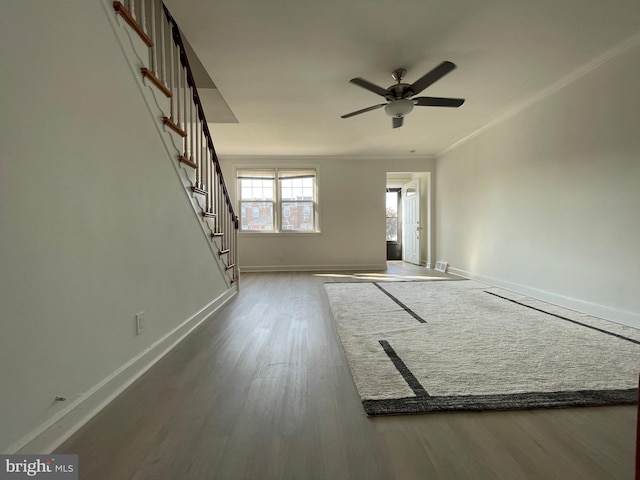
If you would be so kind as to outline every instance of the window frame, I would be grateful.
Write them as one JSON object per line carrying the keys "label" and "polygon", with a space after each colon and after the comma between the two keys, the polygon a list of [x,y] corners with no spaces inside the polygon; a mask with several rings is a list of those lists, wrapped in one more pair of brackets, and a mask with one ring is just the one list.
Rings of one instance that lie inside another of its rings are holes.
{"label": "window frame", "polygon": [[[401,188],[386,188],[386,195],[392,194],[396,194],[396,215],[390,217],[385,215],[385,219],[390,218],[395,218],[396,228],[396,240],[391,240],[387,239],[385,242],[395,244],[402,244],[402,207]],[[385,210],[386,213],[386,207]]]}
{"label": "window frame", "polygon": [[[236,206],[242,213],[242,204],[249,202],[261,202],[258,200],[242,199],[242,173],[246,174],[250,172],[268,172],[273,173],[273,200],[269,201],[273,204],[273,230],[260,230],[242,229],[242,221],[238,231],[239,235],[271,235],[292,236],[320,234],[319,209],[319,184],[318,180],[319,174],[319,169],[317,165],[287,166],[237,165],[235,169],[236,187]],[[283,200],[281,179],[286,179],[287,172],[291,173],[296,172],[303,174],[307,172],[313,176],[313,191],[311,200]],[[306,207],[311,209],[310,213],[313,229],[291,229],[289,225],[283,225],[283,211],[284,207],[294,209],[290,206],[284,206],[288,203],[311,203]]]}
{"label": "window frame", "polygon": [[[253,221],[258,220],[255,225],[257,231],[268,232],[273,232],[275,228],[274,210],[276,206],[275,199],[275,179],[273,170],[269,168],[257,168],[253,169],[238,169],[236,172],[236,184],[237,188],[238,208],[241,212],[240,219],[240,226],[249,220]],[[259,220],[263,217],[259,216],[263,210],[270,216],[265,215],[264,219],[270,218],[270,222],[262,224]],[[253,180],[252,184],[247,184],[243,189],[242,184],[242,179]],[[245,199],[243,198],[244,190],[250,191],[250,196]],[[247,177],[241,178],[244,174]],[[246,204],[245,208],[242,207]]]}

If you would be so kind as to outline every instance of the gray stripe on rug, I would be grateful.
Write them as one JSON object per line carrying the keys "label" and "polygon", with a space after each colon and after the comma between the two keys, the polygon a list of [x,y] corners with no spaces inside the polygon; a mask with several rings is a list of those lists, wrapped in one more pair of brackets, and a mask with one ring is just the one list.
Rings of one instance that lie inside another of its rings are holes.
{"label": "gray stripe on rug", "polygon": [[394,296],[383,288],[376,282],[372,282],[374,286],[375,286],[388,296],[391,299],[408,313],[418,321],[422,323],[428,323],[418,315],[412,310]]}
{"label": "gray stripe on rug", "polygon": [[563,320],[609,335],[640,345],[640,341],[612,332],[590,325],[550,312],[541,309],[518,301],[513,299],[496,294],[496,293],[485,290],[485,292],[493,296],[531,309],[557,318]]}
{"label": "gray stripe on rug", "polygon": [[432,397],[410,397],[394,399],[366,400],[361,401],[367,414],[371,416],[383,415],[428,413],[443,411],[473,411],[496,410],[523,410],[539,408],[556,408],[579,407],[610,405],[624,405],[637,403],[638,390],[634,388],[617,390],[591,390],[548,392],[539,392],[512,394]]}
{"label": "gray stripe on rug", "polygon": [[398,371],[402,376],[417,397],[429,397],[428,393],[406,365],[391,346],[387,340],[379,340],[380,344]]}

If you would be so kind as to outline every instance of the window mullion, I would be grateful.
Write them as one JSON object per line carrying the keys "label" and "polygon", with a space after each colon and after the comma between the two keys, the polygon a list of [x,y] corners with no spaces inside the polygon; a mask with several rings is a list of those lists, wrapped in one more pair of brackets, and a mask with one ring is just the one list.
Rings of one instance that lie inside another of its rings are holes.
{"label": "window mullion", "polygon": [[281,219],[281,183],[279,173],[279,169],[275,168],[275,175],[275,204],[274,213],[275,227],[277,232],[282,232]]}

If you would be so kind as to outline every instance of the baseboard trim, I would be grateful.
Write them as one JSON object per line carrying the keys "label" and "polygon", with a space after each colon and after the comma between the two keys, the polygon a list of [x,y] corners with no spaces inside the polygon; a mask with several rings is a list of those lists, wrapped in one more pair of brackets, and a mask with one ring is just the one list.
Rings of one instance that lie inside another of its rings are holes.
{"label": "baseboard trim", "polygon": [[259,266],[241,266],[239,270],[243,273],[276,272],[293,272],[297,271],[312,272],[349,271],[384,271],[387,267],[385,262],[380,264],[367,264],[345,265],[281,265]]}
{"label": "baseboard trim", "polygon": [[640,314],[586,301],[523,285],[480,274],[475,273],[452,267],[448,267],[447,273],[466,278],[475,280],[505,289],[513,292],[518,293],[559,306],[636,328],[640,328]]}
{"label": "baseboard trim", "polygon": [[232,287],[183,322],[111,374],[106,377],[76,400],[46,422],[35,429],[9,449],[8,453],[23,453],[48,454],[52,452],[105,407],[168,353],[204,321],[212,316],[226,304],[238,291],[237,287]]}

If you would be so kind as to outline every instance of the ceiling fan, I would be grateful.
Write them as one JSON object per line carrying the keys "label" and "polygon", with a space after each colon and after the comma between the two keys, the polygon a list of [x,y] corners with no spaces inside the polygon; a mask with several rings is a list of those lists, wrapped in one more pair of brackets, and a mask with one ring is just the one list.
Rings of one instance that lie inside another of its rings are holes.
{"label": "ceiling fan", "polygon": [[397,69],[391,75],[397,83],[385,89],[361,78],[352,78],[350,82],[385,98],[387,102],[349,113],[341,116],[341,118],[348,118],[363,113],[385,107],[385,112],[392,117],[393,128],[401,127],[405,115],[411,112],[414,106],[459,107],[464,103],[465,99],[434,97],[420,97],[412,98],[456,68],[456,65],[449,61],[445,61],[411,84],[401,83],[406,73],[406,69]]}

